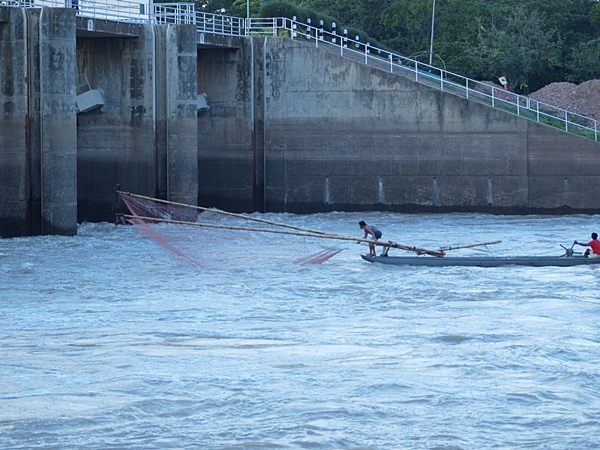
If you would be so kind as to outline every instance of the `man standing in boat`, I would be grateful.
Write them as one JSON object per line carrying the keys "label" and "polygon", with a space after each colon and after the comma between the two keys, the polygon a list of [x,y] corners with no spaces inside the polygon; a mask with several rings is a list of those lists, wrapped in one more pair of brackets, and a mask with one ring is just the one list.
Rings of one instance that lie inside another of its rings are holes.
{"label": "man standing in boat", "polygon": [[594,232],[591,236],[592,240],[587,243],[580,243],[576,240],[574,241],[574,245],[578,245],[587,247],[591,247],[591,252],[588,248],[583,256],[588,257],[600,257],[600,241],[596,238],[598,238],[598,234]]}
{"label": "man standing in boat", "polygon": [[[359,221],[359,225],[362,230],[364,230],[364,234],[363,239],[367,239],[369,234],[372,235],[372,240],[379,240],[382,236],[382,232],[374,226],[369,225],[364,222],[366,221]],[[369,242],[369,247],[370,253],[366,256],[376,256],[375,244]]]}

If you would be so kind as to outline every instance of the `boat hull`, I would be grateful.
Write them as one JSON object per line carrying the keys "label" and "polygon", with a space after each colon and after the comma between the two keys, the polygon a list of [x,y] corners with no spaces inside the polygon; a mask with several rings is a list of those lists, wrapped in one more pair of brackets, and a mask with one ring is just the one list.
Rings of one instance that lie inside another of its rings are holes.
{"label": "boat hull", "polygon": [[471,267],[497,267],[513,265],[535,267],[566,267],[595,264],[600,265],[600,258],[586,258],[582,256],[563,257],[549,256],[543,256],[539,257],[531,256],[509,257],[445,257],[441,258],[428,256],[412,256],[400,257],[390,256],[386,257],[382,256],[371,256],[361,255],[364,260],[375,263],[394,265],[402,265],[436,267],[458,266]]}

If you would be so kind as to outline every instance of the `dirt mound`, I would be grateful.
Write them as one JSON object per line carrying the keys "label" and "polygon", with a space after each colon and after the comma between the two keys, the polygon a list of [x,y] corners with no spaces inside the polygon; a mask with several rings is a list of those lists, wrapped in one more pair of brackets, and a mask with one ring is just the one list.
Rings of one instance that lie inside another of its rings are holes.
{"label": "dirt mound", "polygon": [[530,95],[530,98],[573,112],[595,119],[600,120],[600,80],[590,80],[577,85],[566,82],[559,82],[548,85]]}

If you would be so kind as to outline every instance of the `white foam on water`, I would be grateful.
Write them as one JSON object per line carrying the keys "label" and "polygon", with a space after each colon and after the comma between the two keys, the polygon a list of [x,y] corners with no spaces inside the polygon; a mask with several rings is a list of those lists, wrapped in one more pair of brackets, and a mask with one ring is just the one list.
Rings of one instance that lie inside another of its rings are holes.
{"label": "white foam on water", "polygon": [[[153,225],[161,235],[202,265],[198,268],[174,257],[132,227],[85,223],[74,237],[49,236],[0,240],[0,448],[331,448],[421,449],[426,448],[597,448],[600,444],[600,397],[599,266],[564,268],[460,268],[395,267],[367,263],[358,256],[367,251],[366,244],[223,230],[217,231],[167,224]],[[385,213],[333,213],[312,215],[262,214],[262,218],[361,238],[360,219],[383,230],[383,239],[429,248],[502,239],[503,243],[489,247],[494,255],[559,255],[574,239],[584,241],[599,223],[594,217],[491,216],[476,214],[412,215]],[[320,265],[297,265],[294,261],[333,245],[343,251]],[[239,225],[235,218],[217,218],[217,223]],[[477,250],[465,249],[455,254],[466,255]]]}

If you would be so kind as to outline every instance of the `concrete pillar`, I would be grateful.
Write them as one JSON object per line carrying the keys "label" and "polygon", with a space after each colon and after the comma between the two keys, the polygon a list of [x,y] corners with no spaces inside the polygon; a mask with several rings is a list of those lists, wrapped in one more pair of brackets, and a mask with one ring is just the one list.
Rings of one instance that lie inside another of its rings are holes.
{"label": "concrete pillar", "polygon": [[39,59],[40,119],[39,130],[41,137],[41,196],[42,234],[52,234],[73,235],[77,233],[77,135],[75,102],[76,44],[75,9],[41,8],[39,19]]}
{"label": "concrete pillar", "polygon": [[187,204],[197,205],[198,199],[198,158],[197,113],[198,109],[196,29],[194,25],[167,25],[166,30],[165,48],[166,68],[166,105],[167,199]]}
{"label": "concrete pillar", "polygon": [[22,236],[31,234],[31,226],[28,216],[28,202],[29,198],[28,179],[27,129],[28,114],[27,107],[27,37],[27,19],[24,9],[0,7],[1,18],[0,27],[0,106],[0,237]]}
{"label": "concrete pillar", "polygon": [[253,112],[252,117],[253,121],[252,126],[252,152],[254,172],[253,177],[253,187],[252,196],[254,200],[254,211],[263,212],[267,212],[265,189],[266,168],[265,165],[265,104],[264,79],[266,62],[264,51],[266,44],[269,38],[260,39],[250,38],[250,43],[253,47],[252,56],[250,63],[253,74],[252,78],[252,104]]}
{"label": "concrete pillar", "polygon": [[5,8],[0,26],[0,107],[4,114],[0,115],[0,165],[2,172],[0,179],[0,235],[4,237],[43,234],[57,234],[72,235],[77,233],[76,205],[77,201],[76,172],[77,168],[75,97],[75,11],[70,9],[57,9]]}

